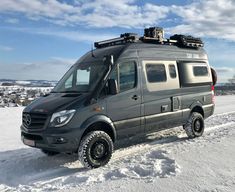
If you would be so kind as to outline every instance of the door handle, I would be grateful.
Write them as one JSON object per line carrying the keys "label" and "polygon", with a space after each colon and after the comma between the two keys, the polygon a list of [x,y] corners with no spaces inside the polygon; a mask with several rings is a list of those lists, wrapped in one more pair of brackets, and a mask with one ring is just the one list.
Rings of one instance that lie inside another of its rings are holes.
{"label": "door handle", "polygon": [[133,101],[134,100],[136,100],[140,97],[137,95],[136,95],[132,96]]}

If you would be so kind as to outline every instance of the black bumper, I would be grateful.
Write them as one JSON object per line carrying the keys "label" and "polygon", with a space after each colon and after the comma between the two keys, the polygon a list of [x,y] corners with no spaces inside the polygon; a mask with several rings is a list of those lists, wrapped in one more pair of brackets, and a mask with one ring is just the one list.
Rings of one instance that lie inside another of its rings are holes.
{"label": "black bumper", "polygon": [[21,139],[24,144],[29,146],[32,147],[58,152],[70,153],[71,152],[76,152],[78,148],[80,141],[81,135],[79,131],[79,129],[66,129],[60,128],[46,129],[38,131],[33,130],[28,130],[21,126]]}

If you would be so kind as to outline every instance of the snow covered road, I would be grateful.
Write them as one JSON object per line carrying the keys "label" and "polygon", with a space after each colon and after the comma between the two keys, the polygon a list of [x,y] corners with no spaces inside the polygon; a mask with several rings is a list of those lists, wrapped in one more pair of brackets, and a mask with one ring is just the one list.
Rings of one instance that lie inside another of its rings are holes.
{"label": "snow covered road", "polygon": [[38,150],[23,145],[20,140],[20,133],[19,128],[21,120],[21,108],[16,108],[0,109],[0,127],[1,131],[0,138],[0,191],[49,191],[53,190],[68,191],[157,191],[188,191],[197,191],[210,192],[227,191],[231,192],[235,191],[235,115],[235,96],[222,96],[216,98],[217,105],[215,115],[206,120],[206,125],[207,129],[203,137],[195,139],[188,140],[184,132],[181,128],[175,128],[169,131],[163,131],[157,134],[148,136],[140,141],[132,140],[126,148],[120,148],[116,150],[111,161],[107,166],[93,170],[85,170],[76,159],[76,156],[62,155],[58,155],[54,157],[47,157]]}

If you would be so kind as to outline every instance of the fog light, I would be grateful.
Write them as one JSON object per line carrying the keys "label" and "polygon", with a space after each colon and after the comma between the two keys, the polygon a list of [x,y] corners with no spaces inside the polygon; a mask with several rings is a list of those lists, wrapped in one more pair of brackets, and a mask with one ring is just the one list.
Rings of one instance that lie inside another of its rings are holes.
{"label": "fog light", "polygon": [[54,141],[54,143],[59,144],[66,143],[68,141],[66,139],[62,137],[57,137],[59,138],[54,138],[55,143]]}

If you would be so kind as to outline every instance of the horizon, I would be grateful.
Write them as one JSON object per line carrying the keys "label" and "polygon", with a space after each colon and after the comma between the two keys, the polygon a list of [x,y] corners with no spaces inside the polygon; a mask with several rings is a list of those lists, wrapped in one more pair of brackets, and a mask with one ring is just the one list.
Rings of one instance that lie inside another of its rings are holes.
{"label": "horizon", "polygon": [[235,75],[235,30],[234,25],[235,14],[233,10],[235,9],[235,3],[231,0],[210,0],[206,1],[187,0],[183,2],[179,0],[170,0],[168,1],[160,0],[156,2],[152,0],[143,1],[137,0],[121,0],[113,2],[106,0],[90,0],[86,1],[74,0],[69,1],[61,0],[36,0],[32,1],[16,0],[1,0],[0,6],[0,79],[35,80],[48,80],[58,81],[64,74],[82,55],[91,50],[94,42],[116,37],[123,33],[130,32],[137,33],[142,36],[145,27],[154,26],[159,26],[165,28],[165,36],[168,37],[176,33],[184,34],[202,38],[205,44],[205,50],[207,51],[210,65],[215,68],[218,74],[218,83],[225,83]]}

